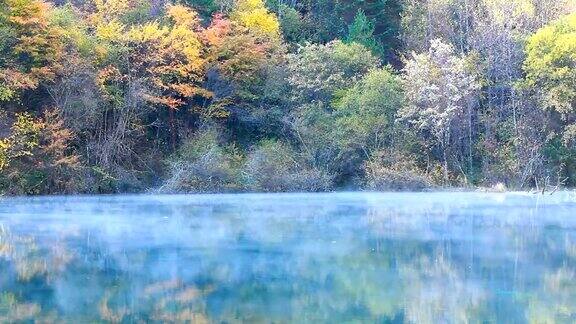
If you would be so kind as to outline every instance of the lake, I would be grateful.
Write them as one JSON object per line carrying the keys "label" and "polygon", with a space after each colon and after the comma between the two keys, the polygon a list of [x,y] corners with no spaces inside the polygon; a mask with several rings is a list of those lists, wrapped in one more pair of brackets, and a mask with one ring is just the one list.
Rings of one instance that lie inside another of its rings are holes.
{"label": "lake", "polygon": [[0,198],[0,322],[39,320],[62,323],[110,322],[277,323],[339,323],[343,322],[394,323],[459,323],[464,322],[515,323],[576,322],[576,193],[559,192],[552,195],[520,193],[371,193],[196,195],[131,195],[127,196]]}

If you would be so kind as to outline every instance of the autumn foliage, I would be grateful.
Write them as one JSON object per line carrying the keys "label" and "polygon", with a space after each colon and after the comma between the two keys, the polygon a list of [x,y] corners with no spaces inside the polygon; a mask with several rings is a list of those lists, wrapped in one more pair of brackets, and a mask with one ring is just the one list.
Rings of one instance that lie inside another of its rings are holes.
{"label": "autumn foliage", "polygon": [[574,44],[574,2],[564,0],[513,0],[427,1],[425,6],[418,0],[361,1],[167,0],[87,0],[71,1],[27,0],[0,0],[0,194],[30,194],[140,192],[157,188],[171,192],[328,190],[336,188],[406,189],[439,186],[487,186],[499,183],[522,189],[560,184],[576,185],[576,139]]}

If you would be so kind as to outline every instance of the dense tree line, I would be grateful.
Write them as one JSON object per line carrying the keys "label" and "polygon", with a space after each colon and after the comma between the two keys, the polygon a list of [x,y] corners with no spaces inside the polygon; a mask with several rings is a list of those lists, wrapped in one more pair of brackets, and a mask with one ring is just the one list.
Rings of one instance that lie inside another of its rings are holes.
{"label": "dense tree line", "polygon": [[421,189],[438,186],[490,186],[500,183],[517,189],[576,184],[576,2],[572,0],[381,0],[359,1],[321,0],[68,0],[0,0],[0,193],[21,194],[134,192],[152,189],[169,192],[290,191],[296,190],[317,191],[347,188],[388,189]]}

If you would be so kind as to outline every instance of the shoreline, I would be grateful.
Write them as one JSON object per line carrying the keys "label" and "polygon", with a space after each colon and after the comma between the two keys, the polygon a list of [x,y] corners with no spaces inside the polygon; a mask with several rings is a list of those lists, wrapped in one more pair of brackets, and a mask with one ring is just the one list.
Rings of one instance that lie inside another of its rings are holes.
{"label": "shoreline", "polygon": [[301,195],[328,195],[351,194],[414,194],[467,193],[511,194],[552,195],[558,193],[565,193],[576,192],[576,188],[562,188],[552,191],[524,190],[508,190],[502,191],[484,187],[470,188],[454,187],[452,188],[441,188],[428,190],[406,191],[401,191],[353,190],[345,190],[323,191],[314,192],[308,191],[290,191],[268,192],[261,191],[217,192],[174,192],[170,193],[164,192],[155,192],[151,191],[145,192],[98,193],[51,194],[47,195],[0,195],[0,200],[4,199],[21,198],[63,198],[104,197],[150,197],[154,196],[159,197],[198,196],[205,196],[209,197],[214,196],[257,196],[264,195],[275,196],[284,195],[288,196]]}

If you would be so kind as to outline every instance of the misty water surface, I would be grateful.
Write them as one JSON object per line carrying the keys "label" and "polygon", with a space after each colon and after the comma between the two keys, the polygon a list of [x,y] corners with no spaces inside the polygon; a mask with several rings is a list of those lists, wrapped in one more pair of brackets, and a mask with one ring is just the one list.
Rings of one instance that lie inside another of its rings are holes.
{"label": "misty water surface", "polygon": [[329,323],[352,322],[403,323],[500,322],[513,323],[576,322],[576,194],[564,192],[551,195],[480,193],[390,193],[281,194],[0,198],[0,322],[39,320],[71,323],[104,322],[287,323]]}

